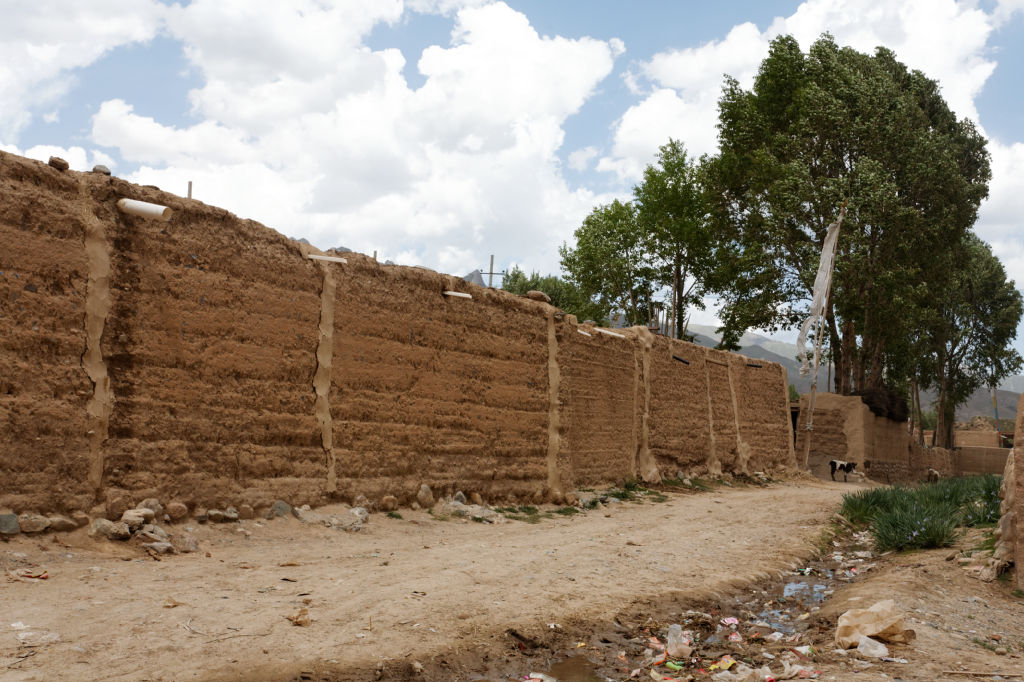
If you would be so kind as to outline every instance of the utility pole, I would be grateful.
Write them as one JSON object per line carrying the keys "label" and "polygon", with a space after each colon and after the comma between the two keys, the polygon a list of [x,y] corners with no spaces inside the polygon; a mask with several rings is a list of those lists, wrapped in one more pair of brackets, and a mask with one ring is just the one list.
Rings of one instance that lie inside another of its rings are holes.
{"label": "utility pole", "polygon": [[490,257],[490,266],[486,272],[480,274],[488,274],[488,287],[493,289],[493,276],[496,275],[501,276],[503,279],[506,274],[504,270],[499,272],[494,271],[494,262],[495,256],[492,254]]}

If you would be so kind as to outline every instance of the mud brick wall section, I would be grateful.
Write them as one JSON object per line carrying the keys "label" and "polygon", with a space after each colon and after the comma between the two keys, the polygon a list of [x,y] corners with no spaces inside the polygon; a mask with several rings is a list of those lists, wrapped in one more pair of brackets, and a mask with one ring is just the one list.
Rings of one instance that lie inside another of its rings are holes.
{"label": "mud brick wall section", "polygon": [[[1024,525],[1024,457],[1019,454],[1022,450],[1015,439],[1015,444],[1012,471],[1012,480],[1005,481],[1005,486],[1014,486],[1014,492],[1012,498],[1013,516],[1010,522],[1011,526],[1008,533],[1013,536],[1017,588],[1024,590],[1024,571],[1021,566],[1024,562],[1024,534],[1021,530]],[[1024,434],[1024,395],[1022,395],[1018,403],[1015,431],[1015,438],[1021,438],[1019,434]]]}
{"label": "mud brick wall section", "polygon": [[[838,459],[858,463],[858,470],[877,482],[892,483],[926,480],[930,468],[945,477],[983,473],[1000,473],[1008,451],[994,448],[968,448],[951,450],[921,447],[907,431],[907,425],[874,415],[859,397],[826,393],[817,395],[809,461],[810,471],[820,478],[830,478],[829,459]],[[798,423],[796,452],[802,453],[806,436],[807,400],[803,397]]]}
{"label": "mud brick wall section", "polygon": [[[408,503],[423,482],[439,493],[479,492],[489,499],[555,499],[577,487],[705,473],[771,471],[795,466],[783,367],[656,336],[643,329],[597,330],[546,304],[477,286],[424,269],[382,265],[360,254],[348,254],[345,265],[309,259],[319,252],[270,229],[203,203],[107,176],[57,170],[39,162],[0,152],[0,508],[43,512],[88,509],[113,497],[179,499],[193,506],[266,505],[278,497],[299,504],[391,494]],[[124,197],[163,204],[175,212],[168,223],[142,219],[118,211],[116,201]],[[445,296],[445,291],[468,293],[472,298]]]}

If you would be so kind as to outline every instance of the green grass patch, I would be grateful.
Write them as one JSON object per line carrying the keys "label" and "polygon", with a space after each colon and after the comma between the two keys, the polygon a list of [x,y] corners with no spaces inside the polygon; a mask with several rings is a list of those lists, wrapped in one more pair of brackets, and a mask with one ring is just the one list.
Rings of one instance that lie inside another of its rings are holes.
{"label": "green grass patch", "polygon": [[958,527],[989,526],[999,520],[999,500],[998,493],[1001,477],[996,474],[963,478],[955,478],[913,487],[897,486],[871,489],[845,495],[839,512],[852,523],[869,526],[877,551],[920,549],[951,546],[959,536]]}
{"label": "green grass patch", "polygon": [[494,507],[495,511],[499,512],[509,519],[534,524],[539,523],[542,517],[538,508],[530,505],[522,505],[518,506]]}
{"label": "green grass patch", "polygon": [[564,516],[569,516],[582,513],[581,509],[571,506],[564,506],[557,509],[553,510],[552,514],[556,514]]}
{"label": "green grass patch", "polygon": [[401,520],[403,517],[399,512],[395,511],[388,511],[385,515],[389,518]]}

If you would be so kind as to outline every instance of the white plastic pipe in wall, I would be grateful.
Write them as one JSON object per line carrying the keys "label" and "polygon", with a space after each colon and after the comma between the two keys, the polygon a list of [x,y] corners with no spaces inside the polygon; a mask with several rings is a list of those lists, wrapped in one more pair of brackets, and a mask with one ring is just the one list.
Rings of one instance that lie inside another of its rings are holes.
{"label": "white plastic pipe in wall", "polygon": [[118,199],[117,205],[119,209],[124,212],[129,214],[147,218],[165,221],[169,220],[172,214],[172,209],[156,204],[126,198]]}

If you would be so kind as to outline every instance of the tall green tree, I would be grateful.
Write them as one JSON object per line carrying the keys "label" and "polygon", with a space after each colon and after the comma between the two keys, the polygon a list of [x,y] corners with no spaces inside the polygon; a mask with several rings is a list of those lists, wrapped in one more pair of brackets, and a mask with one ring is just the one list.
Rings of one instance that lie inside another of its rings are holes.
{"label": "tall green tree", "polygon": [[979,202],[986,196],[990,162],[984,139],[969,121],[957,119],[942,98],[937,84],[919,72],[910,71],[883,47],[870,56],[838,45],[826,34],[804,54],[792,36],[775,38],[750,91],[744,90],[735,79],[727,78],[720,102],[720,155],[708,163],[709,199],[734,248],[728,260],[735,284],[724,296],[724,337],[735,340],[747,327],[790,327],[799,317],[803,302],[809,298],[825,232],[845,200],[849,206],[841,231],[832,290],[826,309],[828,341],[836,366],[836,390],[842,393],[880,385],[885,377],[887,351],[907,330],[897,322],[924,277],[918,262],[941,247],[959,243],[975,221]]}
{"label": "tall green tree", "polygon": [[946,276],[942,287],[931,291],[929,304],[932,314],[924,330],[924,337],[934,357],[927,380],[938,390],[937,419],[934,444],[943,447],[952,447],[956,406],[965,403],[974,391],[983,386],[991,388],[1020,369],[1023,360],[1010,345],[1014,338],[1024,310],[1021,294],[987,244],[971,234],[960,245],[934,256],[945,265]]}
{"label": "tall green tree", "polygon": [[553,305],[575,316],[581,321],[590,319],[602,325],[608,324],[609,306],[596,302],[582,292],[573,283],[552,275],[542,276],[536,272],[526,275],[524,271],[516,266],[511,269],[503,279],[502,289],[521,295],[533,290],[542,291],[550,297]]}
{"label": "tall green tree", "polygon": [[617,201],[594,208],[575,232],[576,246],[571,248],[564,244],[560,248],[561,264],[567,280],[585,296],[592,299],[600,306],[624,312],[628,325],[645,324],[650,320],[651,300],[657,280],[653,257],[649,249],[649,242],[638,221],[636,208],[632,203]]}
{"label": "tall green tree", "polygon": [[675,336],[680,339],[685,335],[689,308],[704,308],[704,296],[712,290],[717,269],[715,234],[709,229],[707,208],[699,168],[680,142],[671,139],[668,143],[660,147],[656,163],[646,167],[641,183],[633,188],[638,222],[651,252],[660,262],[659,283],[671,289]]}

